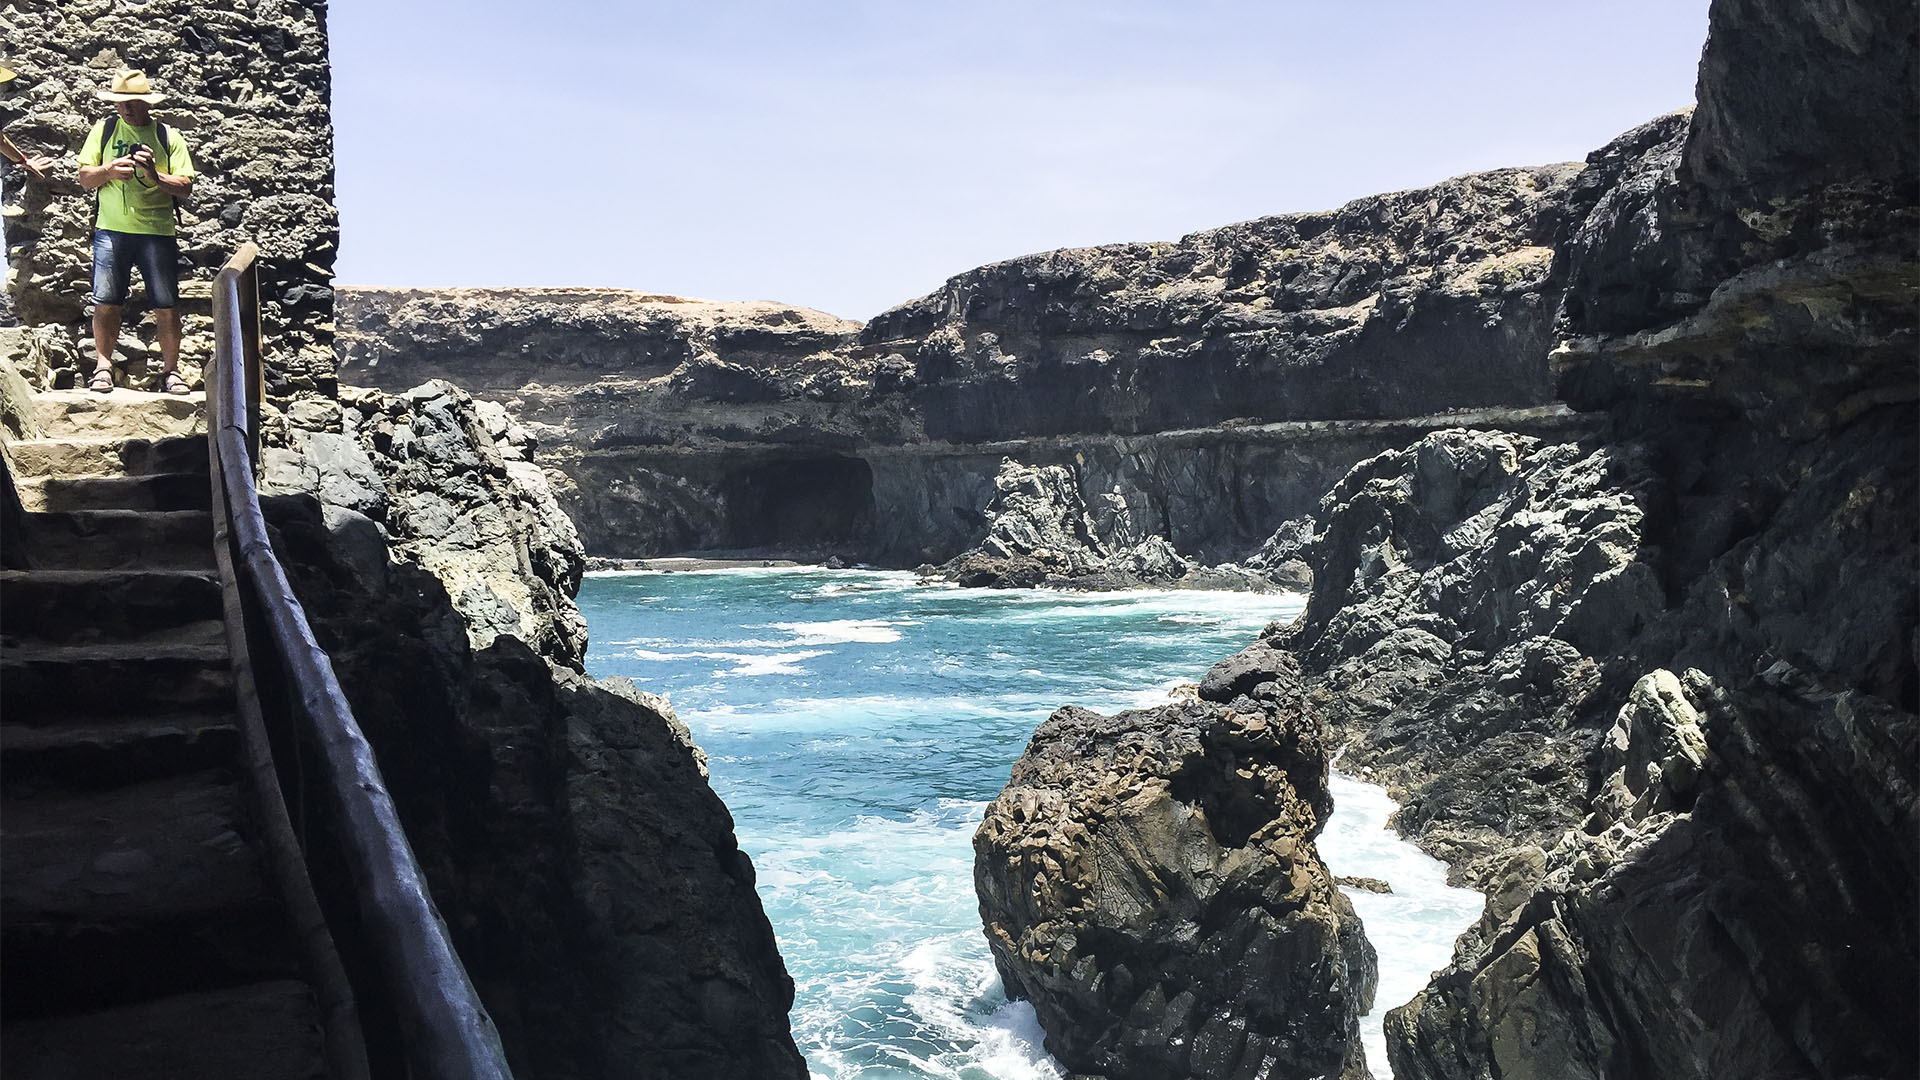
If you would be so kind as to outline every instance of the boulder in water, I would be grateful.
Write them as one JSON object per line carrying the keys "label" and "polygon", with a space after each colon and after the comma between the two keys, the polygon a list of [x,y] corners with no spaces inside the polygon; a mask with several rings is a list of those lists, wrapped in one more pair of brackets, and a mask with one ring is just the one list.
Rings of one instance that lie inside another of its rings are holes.
{"label": "boulder in water", "polygon": [[1367,1076],[1356,1018],[1369,1008],[1378,974],[1357,917],[1318,856],[1313,840],[1332,807],[1321,730],[1304,708],[1295,673],[1276,673],[1230,703],[1201,699],[1108,717],[1070,706],[1042,724],[975,836],[975,878],[992,953],[1010,994],[1032,1000],[1052,1053],[1071,1069],[1119,1080],[1263,1075],[1355,1079]]}

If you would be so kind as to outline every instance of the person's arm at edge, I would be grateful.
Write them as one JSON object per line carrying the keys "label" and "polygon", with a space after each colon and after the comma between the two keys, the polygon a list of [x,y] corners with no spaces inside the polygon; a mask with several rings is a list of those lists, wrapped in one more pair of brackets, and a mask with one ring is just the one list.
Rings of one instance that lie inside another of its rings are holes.
{"label": "person's arm at edge", "polygon": [[54,159],[46,155],[28,156],[15,145],[4,133],[0,133],[0,155],[13,162],[19,164],[35,177],[43,180],[47,177],[45,170],[54,164]]}

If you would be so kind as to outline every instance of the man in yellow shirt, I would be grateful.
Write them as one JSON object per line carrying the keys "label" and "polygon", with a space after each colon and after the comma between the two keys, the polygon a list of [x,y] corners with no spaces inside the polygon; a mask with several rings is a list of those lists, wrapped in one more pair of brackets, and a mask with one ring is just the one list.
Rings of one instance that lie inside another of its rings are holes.
{"label": "man in yellow shirt", "polygon": [[138,265],[154,310],[156,335],[162,355],[161,389],[174,394],[187,394],[190,388],[177,371],[181,334],[178,312],[178,255],[174,215],[175,201],[190,194],[195,173],[186,142],[177,131],[167,130],[163,139],[149,108],[162,100],[142,71],[122,69],[99,98],[114,102],[118,116],[95,125],[78,156],[80,186],[100,192],[93,253],[93,331],[98,361],[88,387],[105,393],[114,387],[113,353],[121,326],[121,310],[130,287],[130,270]]}

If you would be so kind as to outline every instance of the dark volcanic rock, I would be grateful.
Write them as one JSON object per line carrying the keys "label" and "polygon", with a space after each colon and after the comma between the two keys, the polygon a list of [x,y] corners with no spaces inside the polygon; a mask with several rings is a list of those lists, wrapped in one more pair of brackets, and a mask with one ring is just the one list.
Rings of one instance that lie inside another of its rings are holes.
{"label": "dark volcanic rock", "polygon": [[793,991],[755,893],[752,866],[735,844],[730,817],[707,783],[702,756],[666,705],[618,680],[599,683],[580,674],[586,628],[572,600],[584,566],[579,541],[531,457],[533,437],[493,403],[479,402],[447,383],[433,382],[400,394],[348,389],[343,403],[302,401],[274,418],[265,484],[318,496],[273,498],[282,557],[375,752],[456,945],[500,1030],[517,1076],[585,1079],[636,1076],[805,1076],[785,1018]]}
{"label": "dark volcanic rock", "polygon": [[1360,465],[1329,494],[1305,557],[1318,568],[1307,608],[1293,626],[1274,629],[1245,655],[1279,647],[1300,656],[1309,693],[1352,767],[1363,767],[1400,794],[1399,828],[1451,863],[1454,876],[1482,884],[1486,861],[1515,844],[1550,844],[1579,820],[1587,779],[1586,756],[1598,735],[1594,697],[1608,686],[1603,669],[1620,646],[1661,611],[1666,601],[1657,573],[1644,559],[1642,531],[1650,478],[1630,451],[1550,443],[1506,433],[1458,430],[1435,433],[1406,451],[1389,452]]}
{"label": "dark volcanic rock", "polygon": [[986,538],[976,549],[956,557],[938,570],[941,575],[966,586],[1031,587],[1038,585],[1103,588],[1121,588],[1173,584],[1192,569],[1162,536],[1140,534],[1126,500],[1118,491],[1104,495],[1096,509],[1086,505],[1070,471],[1060,466],[1029,467],[1007,458],[994,479],[996,495],[985,511],[989,525]]}
{"label": "dark volcanic rock", "polygon": [[366,517],[298,495],[267,500],[278,551],[376,753],[438,907],[505,1044],[514,1073],[522,1078],[709,1077],[806,1077],[786,1021],[793,990],[756,894],[752,864],[735,842],[730,815],[706,781],[704,759],[665,703],[615,679],[600,683],[542,659],[517,637],[503,633],[477,652],[439,579],[413,565],[390,561],[377,527]]}
{"label": "dark volcanic rock", "polygon": [[[1562,394],[1613,422],[1585,446],[1516,451],[1517,472],[1477,453],[1359,468],[1335,493],[1317,524],[1315,603],[1281,642],[1300,650],[1310,687],[1338,704],[1360,760],[1371,755],[1412,790],[1399,825],[1446,852],[1436,809],[1484,804],[1466,873],[1489,888],[1489,910],[1425,993],[1387,1017],[1390,1057],[1401,1078],[1799,1076],[1837,1078],[1915,1075],[1920,931],[1911,913],[1920,885],[1920,673],[1916,669],[1920,433],[1914,425],[1916,332],[1915,13],[1909,5],[1824,6],[1719,0],[1692,125],[1662,121],[1610,147],[1617,182],[1574,236],[1562,326],[1572,336],[1556,352]],[[1538,505],[1467,530],[1519,483]],[[1459,535],[1500,553],[1455,578]],[[1503,547],[1501,521],[1528,527],[1529,542]],[[1537,824],[1558,818],[1578,825],[1550,839]],[[1436,506],[1462,524],[1435,529]]]}
{"label": "dark volcanic rock", "polygon": [[559,507],[542,470],[532,463],[533,437],[497,404],[476,400],[447,382],[436,380],[397,395],[347,388],[340,403],[303,400],[270,424],[270,445],[263,455],[262,490],[269,493],[309,492],[329,505],[364,515],[376,523],[395,556],[434,573],[450,592],[477,649],[503,634],[520,638],[550,660],[580,670],[588,632],[574,601],[584,569],[584,555],[574,526]]}
{"label": "dark volcanic rock", "polygon": [[1288,668],[1233,705],[1196,701],[1108,717],[1067,706],[1043,723],[975,836],[975,877],[990,945],[1009,993],[1033,1001],[1051,1052],[1071,1069],[1117,1080],[1244,1076],[1358,1078],[1366,1075],[1355,1019],[1370,1006],[1377,970],[1357,918],[1316,854],[1313,842],[1330,808],[1324,747]]}
{"label": "dark volcanic rock", "polygon": [[[1913,718],[1866,694],[1823,690],[1783,662],[1741,692],[1729,692],[1700,671],[1651,673],[1635,687],[1608,744],[1606,758],[1614,765],[1592,818],[1548,853],[1544,876],[1523,903],[1489,928],[1469,935],[1453,965],[1410,1005],[1387,1015],[1389,1049],[1398,1075],[1464,1077],[1515,1075],[1546,1061],[1563,1077],[1898,1076],[1913,1071],[1914,941],[1910,910],[1915,869],[1911,839],[1920,829],[1912,793],[1916,744]],[[1848,746],[1847,760],[1785,749],[1816,744]]]}

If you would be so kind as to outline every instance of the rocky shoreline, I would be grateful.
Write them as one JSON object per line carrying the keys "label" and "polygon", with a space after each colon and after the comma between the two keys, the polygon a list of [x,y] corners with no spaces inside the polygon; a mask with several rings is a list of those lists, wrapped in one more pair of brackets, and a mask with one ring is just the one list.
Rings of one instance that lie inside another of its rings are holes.
{"label": "rocky shoreline", "polygon": [[[1915,1072],[1916,883],[1920,881],[1920,726],[1916,656],[1920,433],[1915,427],[1920,161],[1914,147],[1914,12],[1885,4],[1837,14],[1755,0],[1717,0],[1695,113],[1662,118],[1595,153],[1581,177],[1593,210],[1553,244],[1553,278],[1564,281],[1550,350],[1559,399],[1602,422],[1570,439],[1463,426],[1360,461],[1279,545],[1314,570],[1307,609],[1210,673],[1212,683],[1297,685],[1298,726],[1403,800],[1395,825],[1488,895],[1487,910],[1425,992],[1387,1016],[1388,1058],[1402,1080],[1510,1077],[1894,1076]],[[1018,963],[1002,962],[1009,983],[1032,991],[1057,1051],[1095,1034],[1117,1044],[1151,1029],[1152,1014],[1062,1017],[1085,994],[1023,977]],[[1063,845],[1048,815],[993,822],[977,876],[1038,850],[1064,867],[1105,850],[1100,844]],[[1071,777],[1035,793],[1024,779],[1054,751],[1038,736],[1008,789],[1033,806],[1077,789]],[[1029,901],[982,885],[988,932]],[[1095,911],[1051,931],[1064,941],[1102,926]],[[1247,774],[1225,797],[1255,798],[1271,781]],[[1136,876],[1182,873],[1178,852]],[[1784,64],[1801,73],[1789,91],[1771,75]],[[1212,983],[1198,974],[1166,997]]]}
{"label": "rocky shoreline", "polygon": [[[194,117],[222,132],[207,159],[249,157],[286,128],[302,167],[269,179],[229,169],[185,245],[201,277],[240,226],[274,235],[268,316],[288,347],[274,369],[265,469],[277,546],[374,744],[440,908],[521,1076],[805,1076],[785,1015],[793,990],[704,759],[664,702],[582,673],[586,631],[571,598],[589,568],[700,569],[808,552],[994,586],[1310,587],[1307,610],[1208,671],[1195,700],[1109,717],[1063,707],[1035,735],[975,838],[983,922],[1008,991],[1031,999],[1055,1054],[1085,1076],[1366,1076],[1353,1021],[1373,992],[1366,940],[1316,850],[1331,755],[1400,798],[1396,827],[1489,895],[1487,910],[1425,992],[1387,1018],[1390,1063],[1401,1079],[1915,1075],[1920,889],[1920,431],[1916,431],[1920,200],[1911,5],[1714,0],[1695,109],[1654,119],[1577,163],[1498,171],[1153,243],[1045,253],[976,269],[864,326],[797,309],[594,290],[333,290],[322,5],[287,2],[242,15],[166,0],[163,24],[249,26],[193,52],[156,44]],[[58,294],[83,262],[76,203],[31,185],[22,199],[17,308],[32,325],[0,336],[22,384],[63,386],[79,357],[77,311]],[[60,104],[109,57],[69,54],[71,12],[8,14],[31,34],[28,133],[71,141],[82,119]],[[231,72],[272,71],[271,94]]]}

